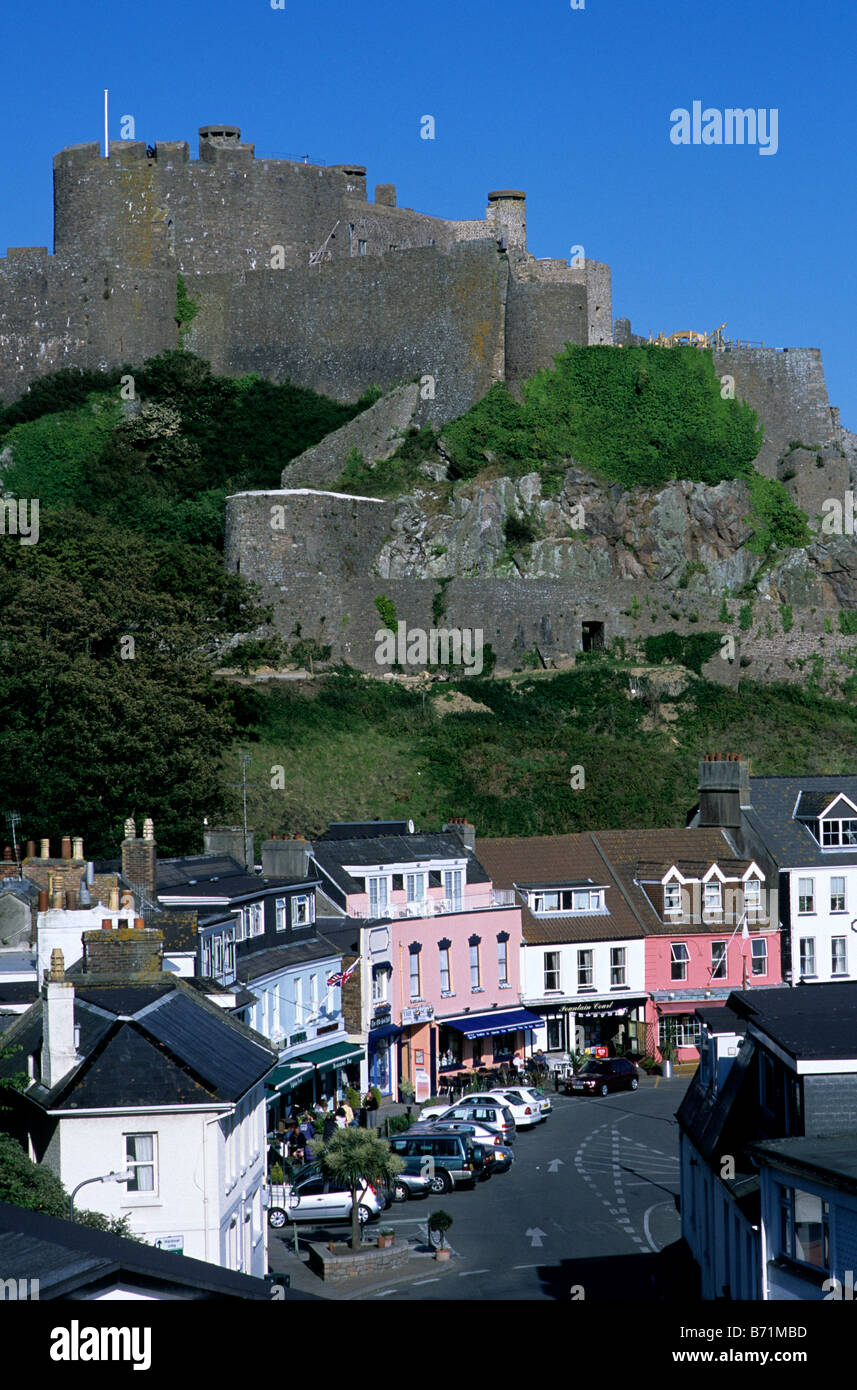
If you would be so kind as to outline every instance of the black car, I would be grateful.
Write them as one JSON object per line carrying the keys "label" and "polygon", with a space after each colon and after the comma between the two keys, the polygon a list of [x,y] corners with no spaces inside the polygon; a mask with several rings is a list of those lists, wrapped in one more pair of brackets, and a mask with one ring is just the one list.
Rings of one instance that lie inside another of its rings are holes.
{"label": "black car", "polygon": [[565,1084],[566,1094],[595,1094],[606,1095],[611,1091],[625,1088],[636,1091],[638,1084],[638,1073],[635,1064],[623,1058],[592,1059],[586,1061],[580,1069]]}

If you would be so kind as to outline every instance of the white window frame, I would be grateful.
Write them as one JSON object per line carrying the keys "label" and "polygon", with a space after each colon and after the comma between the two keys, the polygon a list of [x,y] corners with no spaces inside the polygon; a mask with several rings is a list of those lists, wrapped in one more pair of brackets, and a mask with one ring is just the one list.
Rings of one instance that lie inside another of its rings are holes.
{"label": "white window frame", "polygon": [[[133,1170],[135,1177],[126,1184],[126,1192],[153,1197],[158,1196],[158,1162],[157,1141],[158,1137],[156,1132],[140,1132],[134,1131],[123,1134],[123,1143],[125,1155],[124,1169]],[[144,1140],[150,1141],[151,1156],[136,1158],[129,1152],[131,1141]],[[152,1186],[131,1185],[137,1183],[137,1169],[151,1169]]]}
{"label": "white window frame", "polygon": [[[713,941],[711,945],[711,980],[726,980],[728,975],[727,941]],[[722,954],[718,950],[723,947]],[[717,950],[717,958],[714,957]]]}
{"label": "white window frame", "polygon": [[[831,974],[832,978],[844,978],[848,976],[848,938],[844,936],[831,937]],[[842,948],[840,958],[844,968],[840,970],[836,970],[837,960],[837,955],[835,947],[840,944]]]}
{"label": "white window frame", "polygon": [[[543,975],[545,992],[561,991],[561,951],[545,951],[543,957]],[[549,960],[552,956],[556,962],[555,968],[549,965]],[[553,984],[549,983],[552,978],[555,982]]]}
{"label": "white window frame", "polygon": [[[292,897],[292,926],[305,926],[312,925],[314,918],[314,894],[300,894]],[[302,917],[300,904],[306,911]]]}
{"label": "white window frame", "polygon": [[722,915],[723,909],[723,900],[722,885],[719,879],[714,878],[704,883],[703,909],[706,914],[713,915]]}
{"label": "white window frame", "polygon": [[412,1000],[421,998],[421,952],[416,950],[409,950],[409,996]]}
{"label": "white window frame", "polygon": [[426,874],[424,870],[405,874],[405,882],[406,900],[409,904],[425,902],[426,894]]}
{"label": "white window frame", "polygon": [[497,944],[498,948],[498,982],[500,986],[506,985],[510,984],[509,967],[508,941],[504,940],[498,940]]}
{"label": "white window frame", "polygon": [[389,901],[390,889],[390,875],[369,875],[366,881],[369,898],[369,908],[370,916],[381,916],[385,915]]}
{"label": "white window frame", "polygon": [[441,994],[448,996],[452,994],[451,966],[451,947],[441,947],[439,950],[439,973]]}
{"label": "white window frame", "polygon": [[[676,982],[686,981],[690,957],[689,950],[685,942],[671,942],[671,981]],[[676,966],[681,966],[682,974],[676,974],[675,970]]]}
{"label": "white window frame", "polygon": [[583,948],[577,950],[577,991],[591,991],[594,987],[594,951],[590,948]]}
{"label": "white window frame", "polygon": [[610,947],[610,970],[611,988],[621,988],[627,986],[627,950],[623,947]]}
{"label": "white window frame", "polygon": [[469,958],[470,974],[471,992],[481,992],[482,988],[481,979],[481,963],[480,942],[476,942],[469,944]]}
{"label": "white window frame", "polygon": [[[798,877],[798,915],[815,915],[815,887],[814,878],[806,877]],[[803,885],[809,885],[809,892],[804,892]],[[809,906],[804,905],[809,902]]]}
{"label": "white window frame", "polygon": [[[799,948],[798,957],[800,976],[804,978],[812,978],[816,976],[817,972],[816,942],[814,937],[799,938]],[[810,965],[811,969],[804,969],[804,961],[805,957]],[[805,951],[804,946],[809,947],[809,951]]]}
{"label": "white window frame", "polygon": [[[767,942],[764,937],[754,937],[751,942],[751,976],[765,976],[767,972],[768,957]],[[757,969],[756,965],[760,962],[764,968]]]}
{"label": "white window frame", "polygon": [[[831,876],[830,885],[830,912],[836,914],[846,912],[846,904],[847,882],[846,875],[839,875]],[[841,883],[842,887],[841,893],[836,892],[834,885]]]}
{"label": "white window frame", "polygon": [[673,880],[664,884],[664,914],[681,914],[683,909],[682,898],[682,885],[677,881]]}
{"label": "white window frame", "polygon": [[264,908],[262,902],[256,902],[249,905],[250,925],[250,930],[249,934],[253,937],[259,936],[264,934]]}
{"label": "white window frame", "polygon": [[287,911],[287,899],[283,897],[276,899],[276,929],[277,933],[286,931],[288,926]]}
{"label": "white window frame", "polygon": [[229,928],[224,931],[224,974],[234,977],[236,957],[235,936],[234,928]]}
{"label": "white window frame", "polygon": [[758,914],[761,910],[761,880],[755,878],[747,879],[744,885],[744,905],[745,911],[749,914]]}

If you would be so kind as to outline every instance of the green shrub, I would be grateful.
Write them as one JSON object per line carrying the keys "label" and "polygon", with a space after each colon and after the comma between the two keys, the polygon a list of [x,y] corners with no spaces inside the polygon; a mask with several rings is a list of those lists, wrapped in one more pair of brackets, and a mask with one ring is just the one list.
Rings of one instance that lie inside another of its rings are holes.
{"label": "green shrub", "polygon": [[384,625],[389,631],[397,632],[397,613],[395,603],[390,599],[384,595],[377,595],[373,601]]}
{"label": "green shrub", "polygon": [[783,603],[779,609],[783,633],[787,633],[793,628],[794,624],[793,610],[791,605]]}
{"label": "green shrub", "polygon": [[747,542],[747,548],[753,553],[764,556],[793,547],[802,547],[810,544],[812,537],[808,527],[808,517],[792,500],[782,482],[754,474],[747,479],[751,502],[751,513],[745,520],[753,526],[753,534]]}
{"label": "green shrub", "polygon": [[537,539],[537,532],[536,527],[532,519],[526,515],[520,518],[513,514],[509,514],[506,518],[504,524],[504,535],[507,546],[511,549],[517,549],[530,544]]}
{"label": "green shrub", "polygon": [[840,609],[838,615],[838,622],[841,633],[845,635],[853,635],[857,633],[857,610],[846,610]]}
{"label": "green shrub", "polygon": [[643,643],[646,661],[652,663],[675,662],[698,674],[705,663],[720,650],[721,639],[719,633],[707,632],[684,636],[675,632],[646,637]]}
{"label": "green shrub", "polygon": [[742,631],[749,631],[752,626],[753,618],[752,607],[748,602],[739,609],[739,625]]}

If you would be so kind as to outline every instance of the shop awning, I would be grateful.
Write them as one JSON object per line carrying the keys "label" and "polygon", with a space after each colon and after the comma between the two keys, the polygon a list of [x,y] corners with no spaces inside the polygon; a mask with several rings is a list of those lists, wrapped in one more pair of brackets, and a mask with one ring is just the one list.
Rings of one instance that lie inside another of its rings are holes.
{"label": "shop awning", "polygon": [[305,1063],[301,1062],[287,1062],[279,1064],[269,1075],[265,1080],[266,1088],[278,1093],[288,1092],[301,1080],[311,1075],[313,1068]]}
{"label": "shop awning", "polygon": [[389,1040],[400,1037],[404,1029],[392,1024],[386,1024],[370,1031],[368,1035],[368,1049],[370,1052],[376,1050],[378,1043],[385,1040]]}
{"label": "shop awning", "polygon": [[656,1001],[656,1007],[660,1015],[671,1015],[694,1014],[698,1008],[708,1008],[726,1005],[726,998],[701,998],[689,999],[679,1002],[662,1002]]}
{"label": "shop awning", "polygon": [[543,1018],[524,1009],[502,1011],[494,1011],[481,1015],[466,1016],[456,1019],[436,1020],[441,1024],[459,1031],[468,1039],[502,1034],[543,1026],[544,1022]]}
{"label": "shop awning", "polygon": [[329,1045],[311,1053],[305,1054],[298,1060],[313,1067],[321,1074],[363,1058],[364,1052],[363,1047],[347,1042],[343,1042]]}
{"label": "shop awning", "polygon": [[609,999],[587,1000],[576,1000],[571,1006],[571,1011],[577,1016],[626,1016],[628,1012],[647,1003],[646,998],[614,998]]}

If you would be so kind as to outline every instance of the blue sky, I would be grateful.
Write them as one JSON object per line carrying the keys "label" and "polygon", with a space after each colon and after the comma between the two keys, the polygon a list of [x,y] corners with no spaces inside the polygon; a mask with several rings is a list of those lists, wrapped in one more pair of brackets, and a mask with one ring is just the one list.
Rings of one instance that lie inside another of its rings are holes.
{"label": "blue sky", "polygon": [[[149,0],[143,7],[112,0],[5,0],[0,17],[0,59],[6,140],[0,175],[0,245],[52,244],[51,157],[62,146],[101,137],[103,87],[111,90],[111,138],[118,139],[121,115],[134,115],[138,139],[188,139],[195,156],[197,127],[212,120],[238,124],[259,153],[365,163],[368,183],[394,182],[400,204],[451,217],[482,217],[488,189],[512,186],[527,190],[529,248],[536,256],[567,256],[573,244],[612,267],[614,316],[630,317],[636,332],[710,329],[727,320],[727,334],[776,346],[814,346],[822,350],[831,401],[842,408],[843,423],[857,431],[857,380],[853,371],[857,98],[853,72],[857,19],[855,0],[724,0],[586,0],[582,10],[563,0],[291,0],[275,11],[270,0]],[[669,139],[671,111],[699,100],[706,106],[778,109],[778,153],[764,157],[755,146],[675,146]],[[436,139],[420,139],[420,117],[434,115]]]}

